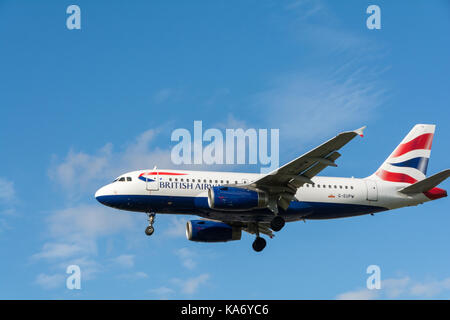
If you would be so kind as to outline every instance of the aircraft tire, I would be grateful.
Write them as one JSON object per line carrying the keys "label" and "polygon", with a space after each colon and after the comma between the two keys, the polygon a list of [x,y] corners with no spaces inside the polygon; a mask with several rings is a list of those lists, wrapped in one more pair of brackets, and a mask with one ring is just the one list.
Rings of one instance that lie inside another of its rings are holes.
{"label": "aircraft tire", "polygon": [[266,246],[266,240],[264,238],[260,237],[256,237],[256,238],[253,243],[252,246],[255,251],[258,252],[262,251]]}
{"label": "aircraft tire", "polygon": [[275,216],[272,220],[270,224],[272,230],[276,232],[280,231],[284,226],[285,225],[285,221],[282,217],[278,216]]}
{"label": "aircraft tire", "polygon": [[145,233],[147,236],[151,236],[154,232],[154,228],[153,226],[149,226],[145,229]]}

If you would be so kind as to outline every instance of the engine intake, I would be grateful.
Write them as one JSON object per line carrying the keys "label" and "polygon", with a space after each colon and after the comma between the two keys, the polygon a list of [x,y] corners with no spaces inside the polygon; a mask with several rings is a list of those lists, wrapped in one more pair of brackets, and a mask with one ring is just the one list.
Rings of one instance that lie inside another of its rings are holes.
{"label": "engine intake", "polygon": [[266,192],[250,190],[236,187],[216,186],[209,189],[208,194],[208,204],[211,209],[223,210],[238,211],[260,208],[265,208],[268,203],[268,198]]}
{"label": "engine intake", "polygon": [[233,227],[225,223],[205,220],[192,220],[187,222],[186,229],[186,235],[188,240],[200,242],[224,242],[236,240],[241,240],[242,230],[240,227]]}

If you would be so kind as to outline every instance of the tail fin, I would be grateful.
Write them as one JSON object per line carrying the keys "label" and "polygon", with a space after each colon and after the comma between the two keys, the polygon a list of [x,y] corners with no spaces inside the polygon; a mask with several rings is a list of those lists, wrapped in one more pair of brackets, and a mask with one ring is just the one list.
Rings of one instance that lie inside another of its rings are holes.
{"label": "tail fin", "polygon": [[385,181],[407,183],[412,184],[418,181],[425,179],[427,170],[428,162],[430,157],[432,142],[435,130],[435,125],[425,124],[417,124],[412,129],[380,167],[371,177]]}

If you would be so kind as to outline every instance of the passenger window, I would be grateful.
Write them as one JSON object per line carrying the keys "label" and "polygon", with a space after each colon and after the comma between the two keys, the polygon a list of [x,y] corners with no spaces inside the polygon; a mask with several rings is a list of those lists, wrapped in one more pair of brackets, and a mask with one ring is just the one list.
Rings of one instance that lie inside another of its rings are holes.
{"label": "passenger window", "polygon": [[338,186],[334,185],[334,188],[337,189],[337,187]]}
{"label": "passenger window", "polygon": [[333,187],[331,185],[327,186],[331,189]]}
{"label": "passenger window", "polygon": [[226,183],[229,184],[229,180],[227,180]]}
{"label": "passenger window", "polygon": [[172,181],[172,178],[169,178],[169,181]]}
{"label": "passenger window", "polygon": [[223,180],[221,180],[220,183],[223,184]]}
{"label": "passenger window", "polygon": [[352,189],[353,189],[353,186],[349,187]]}
{"label": "passenger window", "polygon": [[218,180],[215,180],[216,185],[218,182]]}
{"label": "passenger window", "polygon": [[339,189],[342,189],[342,185],[338,186],[341,188]]}
{"label": "passenger window", "polygon": [[317,185],[318,188],[320,188],[320,185]]}
{"label": "passenger window", "polygon": [[348,189],[348,186],[345,186],[345,189]]}

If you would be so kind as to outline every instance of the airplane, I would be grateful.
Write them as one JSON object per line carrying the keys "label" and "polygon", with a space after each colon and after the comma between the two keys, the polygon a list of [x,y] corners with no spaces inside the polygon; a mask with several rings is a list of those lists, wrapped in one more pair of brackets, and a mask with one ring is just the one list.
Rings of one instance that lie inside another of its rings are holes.
{"label": "airplane", "polygon": [[242,239],[242,230],[256,236],[252,246],[257,253],[266,248],[266,241],[261,235],[265,235],[271,238],[284,227],[286,222],[303,221],[311,219],[329,219],[349,217],[375,213],[410,206],[414,206],[447,196],[447,190],[435,187],[450,176],[450,168],[428,177],[426,173],[435,129],[435,124],[416,124],[379,168],[371,175],[365,178],[348,178],[316,176],[328,166],[337,167],[335,161],[342,155],[337,151],[357,136],[363,136],[364,127],[353,131],[343,132],[312,150],[267,174],[201,171],[153,169],[128,172],[118,177],[111,183],[100,188],[95,194],[95,198],[103,205],[122,210],[147,213],[148,217],[148,225],[144,232],[149,236],[154,233],[155,214],[183,214],[198,215],[200,219],[187,221],[186,234],[188,240],[200,242],[224,242]]}

